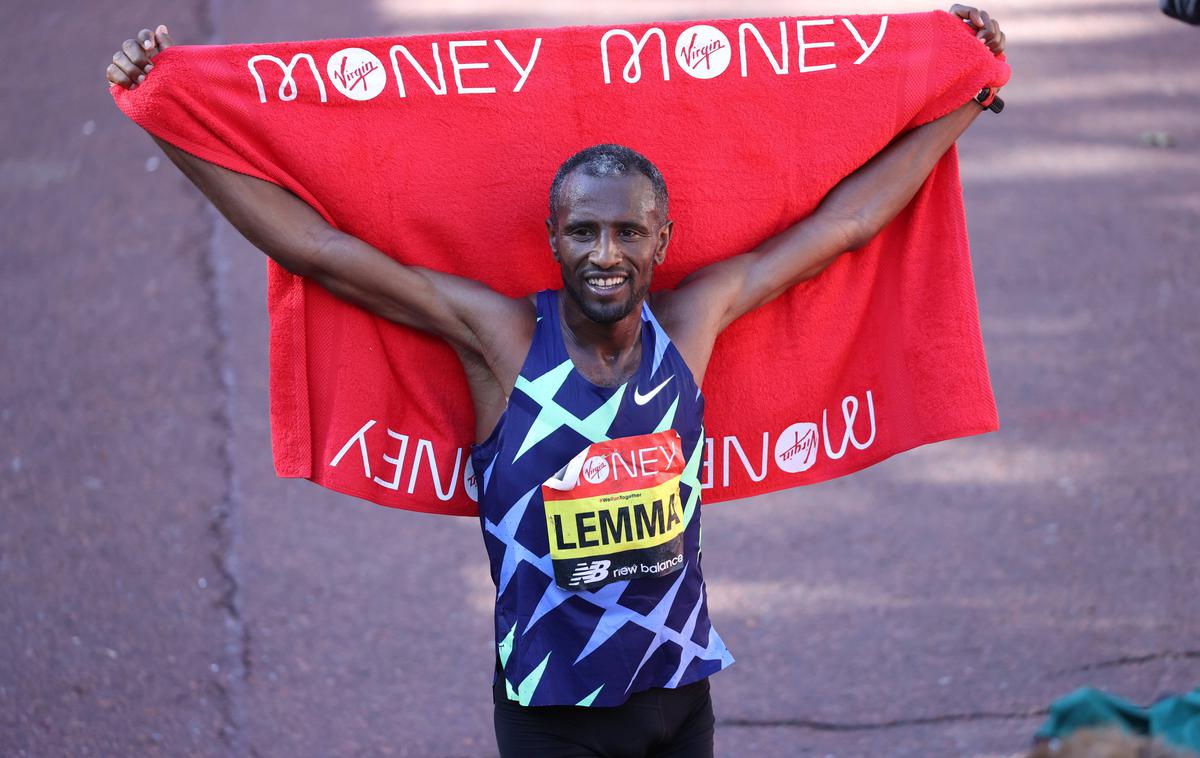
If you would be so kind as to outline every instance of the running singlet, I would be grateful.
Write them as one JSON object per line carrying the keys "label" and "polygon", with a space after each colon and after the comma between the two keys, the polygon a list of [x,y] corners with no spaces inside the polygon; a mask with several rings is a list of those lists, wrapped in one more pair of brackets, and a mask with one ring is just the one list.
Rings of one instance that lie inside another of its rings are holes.
{"label": "running singlet", "polygon": [[495,625],[497,652],[508,698],[523,705],[616,706],[635,692],[655,687],[676,687],[702,679],[734,662],[709,620],[700,561],[700,469],[704,451],[703,398],[685,362],[648,309],[643,306],[640,366],[627,383],[610,389],[593,385],[576,370],[564,346],[558,315],[558,291],[544,291],[537,294],[537,325],[531,347],[506,409],[490,437],[472,449],[473,470],[480,476],[479,503],[482,530],[496,588]]}

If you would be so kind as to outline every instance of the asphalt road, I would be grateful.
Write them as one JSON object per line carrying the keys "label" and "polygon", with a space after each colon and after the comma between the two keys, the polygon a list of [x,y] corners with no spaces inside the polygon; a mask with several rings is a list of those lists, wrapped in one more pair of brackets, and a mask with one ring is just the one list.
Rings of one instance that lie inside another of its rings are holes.
{"label": "asphalt road", "polygon": [[[490,587],[476,522],[382,509],[273,475],[267,431],[265,265],[114,107],[102,83],[104,64],[123,38],[163,20],[181,42],[255,41],[664,18],[817,13],[832,7],[780,2],[611,2],[601,12],[502,0],[389,0],[345,4],[128,1],[111,10],[89,2],[3,4],[0,22],[7,60],[0,134],[0,753],[5,755],[492,756]],[[1200,367],[1200,72],[1200,31],[1159,16],[1152,0],[997,1],[1016,71],[1003,116],[983,118],[960,143],[984,333],[1003,426],[1000,433],[925,447],[843,480],[705,510],[705,555],[713,616],[739,663],[714,679],[720,756],[1010,756],[1022,751],[1050,701],[1086,683],[1141,701],[1200,685],[1200,521],[1195,378]],[[868,11],[922,9],[908,2],[853,4]]]}

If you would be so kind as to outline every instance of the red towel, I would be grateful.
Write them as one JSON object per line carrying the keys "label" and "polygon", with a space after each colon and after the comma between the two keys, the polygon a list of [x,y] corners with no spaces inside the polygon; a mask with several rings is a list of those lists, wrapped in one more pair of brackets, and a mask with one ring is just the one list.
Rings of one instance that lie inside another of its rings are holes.
{"label": "red towel", "polygon": [[[547,189],[559,163],[582,147],[601,142],[621,143],[648,155],[666,175],[677,232],[654,287],[672,287],[699,266],[745,251],[809,214],[827,191],[903,131],[940,116],[967,101],[983,86],[1004,84],[1009,73],[956,17],[933,14],[732,20],[169,49],[156,59],[154,73],[134,92],[113,88],[119,107],[150,133],[218,165],[280,184],[307,201],[333,224],[403,261],[475,278],[512,297],[562,283],[546,242]],[[706,379],[708,452],[701,476],[709,503],[842,476],[919,444],[996,429],[997,419],[980,337],[956,159],[952,149],[905,212],[859,253],[844,256],[821,276],[732,325],[718,341]],[[459,515],[474,514],[474,474],[468,465],[474,420],[464,375],[451,349],[435,338],[379,320],[271,264],[269,279],[272,432],[277,472],[389,506]]]}

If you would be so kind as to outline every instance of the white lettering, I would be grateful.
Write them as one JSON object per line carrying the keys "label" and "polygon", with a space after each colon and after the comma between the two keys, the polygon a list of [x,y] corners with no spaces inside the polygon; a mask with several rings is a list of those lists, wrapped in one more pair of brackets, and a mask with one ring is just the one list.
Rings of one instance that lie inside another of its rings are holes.
{"label": "white lettering", "polygon": [[496,92],[495,87],[464,87],[462,80],[462,71],[476,69],[489,69],[489,64],[485,62],[463,63],[458,60],[458,49],[469,47],[486,47],[486,40],[468,40],[466,41],[450,41],[449,46],[449,52],[458,94],[491,94]]}
{"label": "white lettering", "polygon": [[822,411],[822,433],[824,437],[825,452],[830,459],[839,459],[844,456],[848,445],[852,444],[858,450],[864,450],[874,442],[876,435],[876,425],[872,392],[867,389],[866,396],[869,411],[870,425],[870,436],[865,442],[861,443],[857,440],[854,427],[857,417],[859,402],[856,396],[848,396],[842,400],[842,412],[846,427],[841,445],[836,453],[831,449],[830,440],[827,424],[828,409]]}
{"label": "white lettering", "polygon": [[416,60],[406,47],[401,44],[394,45],[389,52],[390,58],[397,83],[400,97],[405,98],[406,94],[403,79],[398,65],[397,51],[402,52],[411,66],[424,80],[435,95],[447,95],[447,86],[443,67],[439,54],[439,47],[436,41],[430,45],[438,79],[436,84],[424,68]]}
{"label": "white lettering", "polygon": [[762,51],[770,62],[776,74],[783,75],[788,73],[787,34],[786,22],[779,22],[781,45],[780,58],[777,60],[756,27],[750,23],[742,23],[739,28],[739,40],[741,67],[741,77],[748,77],[746,35],[747,31],[751,32],[756,39]]}
{"label": "white lettering", "polygon": [[[391,481],[384,480],[378,477],[374,477],[375,483],[392,490],[397,490],[399,486],[399,482],[402,475],[404,462],[409,438],[409,436],[395,432],[389,428],[386,430],[389,437],[400,440],[401,443],[399,451],[395,458],[389,457],[386,453],[382,455],[384,461],[395,465],[394,475]],[[413,491],[410,488],[409,493]]]}
{"label": "white lettering", "polygon": [[631,453],[631,461],[627,464],[618,451],[612,452],[612,459],[613,480],[618,482],[619,478],[617,470],[617,464],[620,463],[625,470],[628,478],[635,478],[637,475],[636,461]]}
{"label": "white lettering", "polygon": [[523,68],[510,53],[502,41],[498,39],[493,40],[496,45],[521,77],[512,91],[515,93],[520,91],[529,75],[532,71],[539,51],[542,39],[537,37],[527,65]]}
{"label": "white lettering", "polygon": [[278,65],[284,75],[278,90],[278,96],[281,101],[292,101],[297,97],[298,89],[294,76],[294,68],[299,60],[305,60],[308,64],[320,91],[320,102],[327,102],[325,86],[311,55],[304,53],[300,53],[293,56],[290,62],[285,65],[281,59],[270,55],[255,55],[248,60],[247,65],[257,85],[261,103],[267,103],[263,81],[256,68],[256,64],[263,61],[269,61]]}
{"label": "white lettering", "polygon": [[655,453],[656,447],[638,449],[637,453],[638,457],[638,462],[641,468],[641,476],[647,476],[657,473],[658,469],[651,470],[650,466],[654,465],[658,459]]}
{"label": "white lettering", "polygon": [[336,467],[347,452],[356,441],[359,445],[363,466],[366,478],[371,478],[371,472],[365,438],[366,431],[373,427],[376,421],[371,419],[353,435],[345,444],[334,458],[329,465],[332,467]]}
{"label": "white lettering", "polygon": [[728,487],[730,482],[729,475],[729,466],[731,458],[730,449],[734,449],[739,457],[746,472],[752,481],[757,482],[761,481],[766,477],[768,457],[768,433],[764,432],[762,454],[761,473],[755,473],[737,437],[725,437],[723,451],[723,486]]}
{"label": "white lettering", "polygon": [[447,501],[452,498],[457,485],[458,474],[461,463],[463,452],[461,448],[457,450],[452,473],[448,476],[449,484],[448,490],[443,490],[435,457],[432,442],[419,438],[414,458],[414,464],[407,491],[410,495],[414,492],[421,467],[422,451],[426,452],[425,457],[428,461],[433,481],[435,492],[439,500]]}
{"label": "white lettering", "polygon": [[641,78],[641,64],[640,57],[643,49],[647,44],[651,36],[657,36],[660,42],[661,61],[664,81],[670,80],[669,74],[667,44],[665,35],[660,28],[651,28],[644,33],[639,41],[631,33],[623,29],[614,29],[605,33],[601,40],[602,63],[604,71],[604,79],[606,84],[611,84],[611,77],[609,64],[608,41],[615,36],[620,36],[628,40],[632,46],[631,56],[623,69],[622,76],[627,83],[637,83]]}
{"label": "white lettering", "polygon": [[667,453],[667,457],[665,467],[669,469],[677,456],[681,456],[681,451],[674,445],[670,445],[669,448],[659,448],[665,453]]}
{"label": "white lettering", "polygon": [[859,45],[863,48],[864,52],[854,63],[856,65],[861,65],[874,51],[882,40],[887,26],[888,16],[884,15],[881,19],[880,26],[874,41],[868,46],[853,24],[851,20],[847,18],[842,19],[843,23],[850,31]]}
{"label": "white lettering", "polygon": [[805,73],[836,68],[836,64],[831,63],[813,66],[806,65],[806,50],[835,46],[833,41],[810,43],[806,42],[804,36],[804,28],[811,26],[833,25],[833,19],[820,19],[818,20],[800,20],[796,21],[797,29],[798,59],[798,72]]}
{"label": "white lettering", "polygon": [[705,454],[702,463],[702,467],[704,471],[704,478],[701,484],[701,489],[711,489],[713,486],[713,462],[714,440],[710,435],[705,441]]}

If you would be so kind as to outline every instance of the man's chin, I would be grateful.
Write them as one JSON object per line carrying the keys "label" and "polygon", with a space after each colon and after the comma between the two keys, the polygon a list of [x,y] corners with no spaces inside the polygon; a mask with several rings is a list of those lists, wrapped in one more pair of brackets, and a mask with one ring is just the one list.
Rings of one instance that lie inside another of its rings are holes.
{"label": "man's chin", "polygon": [[627,303],[602,306],[592,303],[581,303],[581,311],[592,321],[603,324],[609,324],[619,322],[631,313],[633,309],[633,303]]}
{"label": "man's chin", "polygon": [[637,293],[633,292],[625,299],[617,302],[602,303],[592,300],[578,292],[574,288],[567,286],[566,290],[586,317],[590,320],[602,324],[609,324],[618,322],[625,318],[634,311],[640,299]]}

